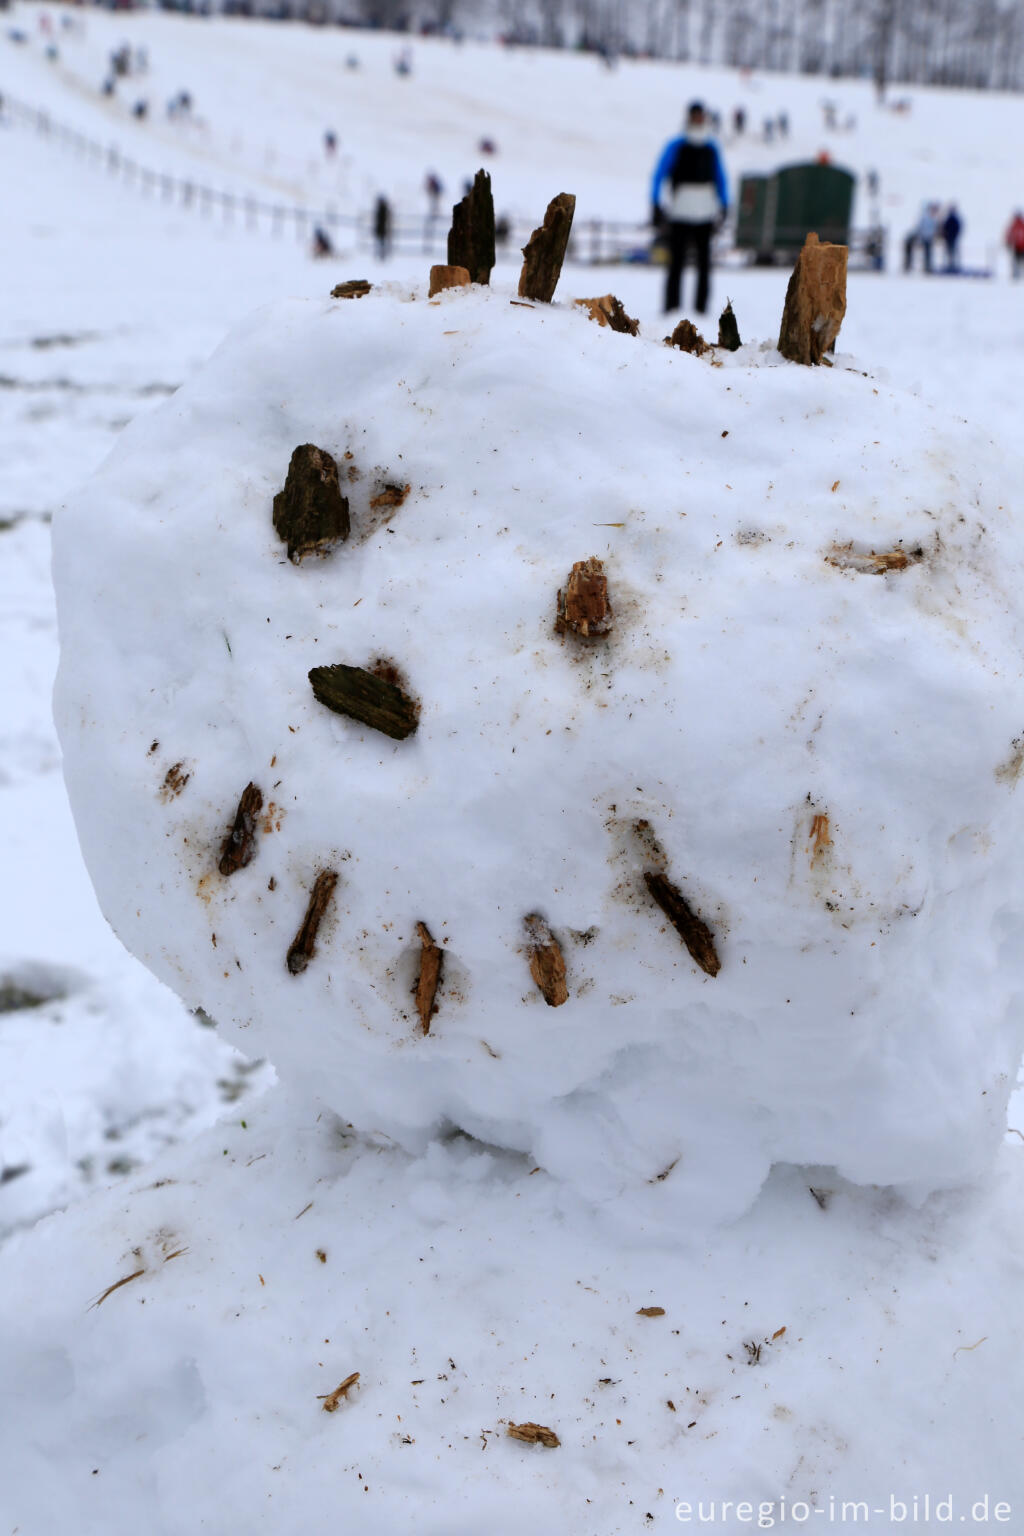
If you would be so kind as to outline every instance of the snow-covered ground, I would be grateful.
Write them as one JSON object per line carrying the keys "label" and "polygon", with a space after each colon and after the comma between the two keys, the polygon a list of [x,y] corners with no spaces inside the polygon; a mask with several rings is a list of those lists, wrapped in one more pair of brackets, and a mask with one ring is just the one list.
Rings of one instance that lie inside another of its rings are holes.
{"label": "snow-covered ground", "polygon": [[[47,999],[0,1014],[0,1231],[16,1229],[1,1252],[0,1517],[25,1534],[307,1530],[325,1518],[363,1532],[613,1532],[677,1527],[676,1500],[775,1501],[776,1529],[840,1523],[839,1500],[868,1501],[874,1528],[906,1524],[975,1523],[974,1503],[1011,1530],[1024,1519],[1021,1426],[1022,1135],[1010,1133],[992,1176],[914,1209],[884,1190],[856,1189],[825,1168],[776,1167],[750,1213],[709,1241],[642,1239],[519,1156],[451,1136],[414,1158],[276,1087],[269,1066],[252,1069],[124,953],[101,919],[77,853],[48,706],[57,645],[48,573],[49,517],[104,458],[126,421],[160,406],[253,307],[284,296],[319,298],[342,276],[423,281],[423,260],[311,262],[301,246],[167,209],[9,123],[0,129],[5,205],[5,276],[0,308],[0,621],[7,660],[0,744],[0,839],[4,848],[0,988]],[[611,74],[593,60],[416,43],[413,77],[393,76],[394,39],[237,23],[79,12],[56,65],[43,59],[35,6],[4,15],[31,33],[29,46],[0,40],[0,88],[182,176],[207,170],[221,185],[360,207],[378,187],[420,212],[422,172],[434,164],[451,187],[476,168],[476,139],[493,135],[496,201],[533,217],[562,188],[579,192],[581,216],[642,216],[649,166],[689,95],[791,113],[793,159],[829,146],[838,161],[882,172],[883,214],[899,237],[924,197],[957,198],[967,218],[969,259],[997,264],[1000,233],[1024,186],[1013,183],[1023,107],[1017,99],[913,91],[910,114],[877,113],[867,87],[624,65]],[[1024,285],[921,278],[853,276],[839,358],[992,435],[994,461],[1017,435],[1024,370]],[[188,87],[207,130],[138,123],[94,93],[105,54],[125,36],[148,47],[154,100]],[[786,275],[740,270],[717,275],[716,300],[731,296],[745,340],[776,335]],[[658,335],[659,274],[632,268],[566,271],[560,295],[615,292]],[[525,1447],[504,1434],[507,1419],[552,1425],[561,1448]],[[828,94],[858,129],[826,140],[818,103]],[[729,146],[730,171],[776,163],[775,148]],[[316,1401],[355,1370],[361,1379],[331,1416]],[[325,167],[319,136],[337,129],[348,165]],[[717,1508],[714,1526],[739,1532],[755,1519]]]}

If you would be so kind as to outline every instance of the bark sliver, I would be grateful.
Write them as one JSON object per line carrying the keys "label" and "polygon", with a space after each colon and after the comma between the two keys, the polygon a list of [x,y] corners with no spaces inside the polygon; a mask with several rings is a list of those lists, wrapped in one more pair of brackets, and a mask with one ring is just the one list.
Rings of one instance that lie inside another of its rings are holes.
{"label": "bark sliver", "polygon": [[825,351],[832,351],[846,310],[847,246],[819,242],[817,233],[808,234],[789,281],[777,350],[790,361],[806,365],[820,365]]}
{"label": "bark sliver", "polygon": [[678,932],[695,963],[711,977],[716,976],[721,968],[711,929],[693,911],[678,888],[661,873],[647,871],[643,877],[650,894]]}
{"label": "bark sliver", "polygon": [[561,1443],[556,1432],[549,1427],[530,1422],[519,1424],[509,1422],[507,1428],[507,1435],[526,1444],[539,1444],[547,1448],[558,1448]]}
{"label": "bark sliver", "polygon": [[443,968],[443,951],[437,946],[425,924],[418,921],[417,932],[421,945],[420,967],[414,992],[415,1003],[424,1035],[429,1034],[431,1018],[437,1010],[436,996],[441,980]]}
{"label": "bark sliver", "polygon": [[256,851],[257,819],[263,804],[262,792],[254,783],[250,782],[242,793],[232,827],[222,847],[218,868],[222,875],[229,876],[250,863]]}
{"label": "bark sliver", "polygon": [[637,336],[639,328],[639,322],[628,315],[619,299],[611,293],[599,297],[578,299],[574,301],[575,305],[586,310],[591,318],[601,325],[619,333]]}
{"label": "bark sliver", "polygon": [[340,491],[336,460],[326,451],[309,443],[296,448],[292,455],[284,487],[273,499],[273,521],[276,532],[287,543],[288,559],[297,564],[308,554],[324,555],[349,537],[350,521],[348,501]]}
{"label": "bark sliver", "polygon": [[303,921],[288,951],[286,960],[288,971],[295,976],[304,972],[315,953],[317,934],[332,897],[339,877],[335,871],[322,871],[316,878]]}
{"label": "bark sliver", "polygon": [[517,291],[520,298],[549,303],[553,298],[566,252],[575,209],[575,195],[561,192],[549,203],[542,226],[535,230],[523,250],[524,260]]}
{"label": "bark sliver", "polygon": [[406,693],[399,683],[393,668],[388,667],[373,671],[341,664],[312,668],[308,675],[316,699],[327,708],[400,741],[417,731],[420,711],[418,703]]}

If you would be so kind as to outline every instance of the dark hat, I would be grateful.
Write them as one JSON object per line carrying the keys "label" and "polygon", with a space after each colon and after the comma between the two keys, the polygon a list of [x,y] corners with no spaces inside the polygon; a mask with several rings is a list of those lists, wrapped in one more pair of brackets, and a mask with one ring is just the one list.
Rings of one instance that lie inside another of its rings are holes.
{"label": "dark hat", "polygon": [[687,109],[687,118],[691,117],[698,113],[703,115],[707,112],[703,102],[699,100],[695,100],[690,103]]}

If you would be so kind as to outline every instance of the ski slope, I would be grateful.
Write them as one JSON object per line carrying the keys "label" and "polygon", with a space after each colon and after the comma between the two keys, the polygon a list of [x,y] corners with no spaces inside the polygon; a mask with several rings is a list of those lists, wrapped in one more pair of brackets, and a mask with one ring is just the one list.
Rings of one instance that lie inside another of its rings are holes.
{"label": "ski slope", "polygon": [[[646,218],[650,175],[660,146],[679,129],[687,101],[698,95],[721,114],[730,176],[826,153],[860,177],[873,168],[881,175],[880,215],[898,239],[914,222],[923,201],[957,202],[965,221],[964,254],[974,264],[995,264],[1009,215],[1024,199],[1018,152],[1024,109],[1018,96],[893,87],[889,102],[909,104],[906,112],[879,105],[869,83],[760,75],[644,61],[622,61],[612,70],[594,56],[425,39],[224,18],[183,18],[161,13],[73,12],[74,30],[54,33],[59,60],[42,58],[38,7],[15,7],[9,15],[33,37],[30,46],[6,51],[3,78],[9,91],[51,108],[83,131],[97,131],[161,169],[204,171],[234,190],[259,188],[315,205],[355,211],[384,191],[401,211],[424,212],[423,175],[433,167],[453,195],[480,164],[479,142],[489,137],[498,150],[490,159],[498,212],[535,217],[555,190],[574,190],[579,220]],[[124,43],[147,52],[148,72],[120,82],[114,100],[98,95],[111,51]],[[762,142],[762,123],[784,109],[790,121],[788,141]],[[166,103],[182,89],[193,97],[193,121],[166,119]],[[746,109],[749,130],[737,141],[727,129],[735,106]],[[398,52],[411,46],[412,73],[399,77],[393,66]],[[876,210],[864,192],[855,211],[856,223],[872,221]],[[340,140],[337,160],[325,157],[322,135],[331,128]],[[136,100],[148,101],[151,118],[140,125],[130,115]],[[826,129],[822,103],[834,103],[837,129]]]}

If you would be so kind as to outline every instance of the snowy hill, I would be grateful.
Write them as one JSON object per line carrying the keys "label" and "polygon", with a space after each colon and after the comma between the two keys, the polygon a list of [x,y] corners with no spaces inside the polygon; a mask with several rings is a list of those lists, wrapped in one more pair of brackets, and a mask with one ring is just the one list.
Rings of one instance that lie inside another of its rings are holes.
{"label": "snowy hill", "polygon": [[[733,177],[826,153],[860,177],[873,168],[881,174],[880,215],[899,240],[926,200],[957,201],[966,220],[965,254],[973,263],[996,262],[1010,212],[1024,199],[1017,148],[1024,119],[1024,99],[1014,95],[901,88],[890,95],[907,110],[878,105],[871,84],[625,60],[611,71],[595,56],[418,38],[412,46],[412,74],[396,75],[394,60],[410,41],[382,34],[228,19],[181,18],[161,13],[72,12],[73,30],[56,32],[57,62],[42,57],[38,7],[14,7],[10,15],[33,36],[30,46],[5,47],[0,77],[6,89],[164,169],[191,170],[233,190],[260,188],[316,206],[365,209],[380,190],[406,211],[424,212],[423,174],[433,167],[453,194],[480,163],[479,141],[491,139],[498,210],[535,218],[554,190],[575,191],[579,218],[645,219],[650,175],[660,146],[678,129],[687,100],[697,95],[723,114],[728,165]],[[125,44],[146,51],[146,72],[120,81],[114,99],[99,97],[111,51]],[[165,104],[184,89],[192,96],[192,116],[168,122]],[[785,109],[790,136],[764,143],[761,124]],[[735,106],[746,110],[749,131],[736,141],[727,130]],[[862,186],[855,219],[862,225],[874,219],[875,204]],[[325,157],[322,137],[329,128],[340,138],[337,157]],[[141,125],[130,114],[137,100],[149,103],[150,119]],[[824,102],[833,103],[835,128],[827,128]]]}
{"label": "snowy hill", "polygon": [[[840,1523],[839,1501],[865,1501],[867,1528],[983,1523],[1014,1527],[1024,1505],[1019,1418],[1022,1136],[1009,1133],[993,1173],[913,1206],[887,1189],[856,1188],[829,1166],[777,1164],[747,1215],[709,1240],[637,1232],[638,1219],[671,1179],[601,1209],[526,1155],[449,1133],[417,1155],[336,1116],[255,1071],[124,953],[97,912],[67,810],[47,697],[56,659],[47,519],[77,493],[131,420],[161,409],[250,310],[285,297],[319,301],[339,278],[362,275],[422,289],[426,259],[310,261],[304,246],[160,202],[8,121],[0,130],[7,214],[0,319],[0,539],[6,711],[0,738],[0,832],[5,852],[0,979],[0,1232],[15,1230],[0,1250],[0,1514],[23,1535],[300,1531],[330,1519],[367,1533],[612,1532],[678,1528],[677,1501],[718,1500],[713,1524],[734,1533],[774,1519],[776,1530]],[[45,59],[37,6],[4,14],[31,42],[0,41],[0,88],[155,167],[274,197],[356,208],[380,187],[421,213],[423,171],[435,165],[451,189],[476,168],[481,134],[496,138],[495,195],[532,220],[562,187],[580,194],[579,216],[644,216],[650,163],[692,93],[760,116],[789,110],[789,146],[725,145],[731,174],[830,149],[838,162],[881,171],[883,214],[898,238],[928,195],[961,201],[972,261],[991,259],[1013,203],[1019,99],[913,90],[910,114],[878,113],[866,87],[631,64],[611,74],[593,59],[416,43],[412,77],[393,75],[394,39],[255,24],[75,10],[56,63]],[[826,543],[841,532],[834,507],[860,479],[860,448],[885,440],[890,462],[918,464],[919,513],[940,469],[967,482],[982,462],[981,499],[1010,475],[1024,369],[1024,289],[895,273],[853,277],[836,367],[884,405],[878,432],[832,408],[813,428],[845,464],[822,481]],[[745,393],[787,374],[772,361],[786,274],[741,270],[716,275],[715,303],[731,294],[747,349],[722,371],[650,346],[663,333],[657,271],[571,269],[563,275],[559,300],[614,289],[642,323],[642,345],[688,381],[677,402],[682,424],[742,378]],[[733,421],[707,461],[742,447],[747,501],[762,505],[782,433],[804,432],[809,399],[794,396],[785,430],[759,394],[746,444]],[[108,52],[126,38],[149,49],[150,70],[112,103],[97,95]],[[206,128],[165,121],[161,102],[186,87]],[[835,580],[883,605],[892,579],[834,570]],[[631,345],[559,310],[585,351]],[[559,1447],[517,1443],[507,1422],[550,1425]],[[826,93],[858,128],[827,137],[819,104]],[[951,848],[935,837],[928,860],[982,858],[969,833]],[[731,542],[730,560],[772,557],[777,548]],[[327,164],[321,136],[330,125],[342,136],[339,163]],[[156,103],[148,123],[129,117],[136,89]],[[1018,557],[1012,521],[999,531],[1009,571]],[[886,1145],[869,1117],[861,1133],[865,1156]],[[322,1401],[355,1371],[360,1378],[327,1414]],[[1012,787],[992,777],[985,789],[1015,810]],[[950,1041],[957,1044],[956,998],[944,993]],[[925,1077],[913,1103],[941,1109]],[[838,374],[813,380],[837,400]]]}

